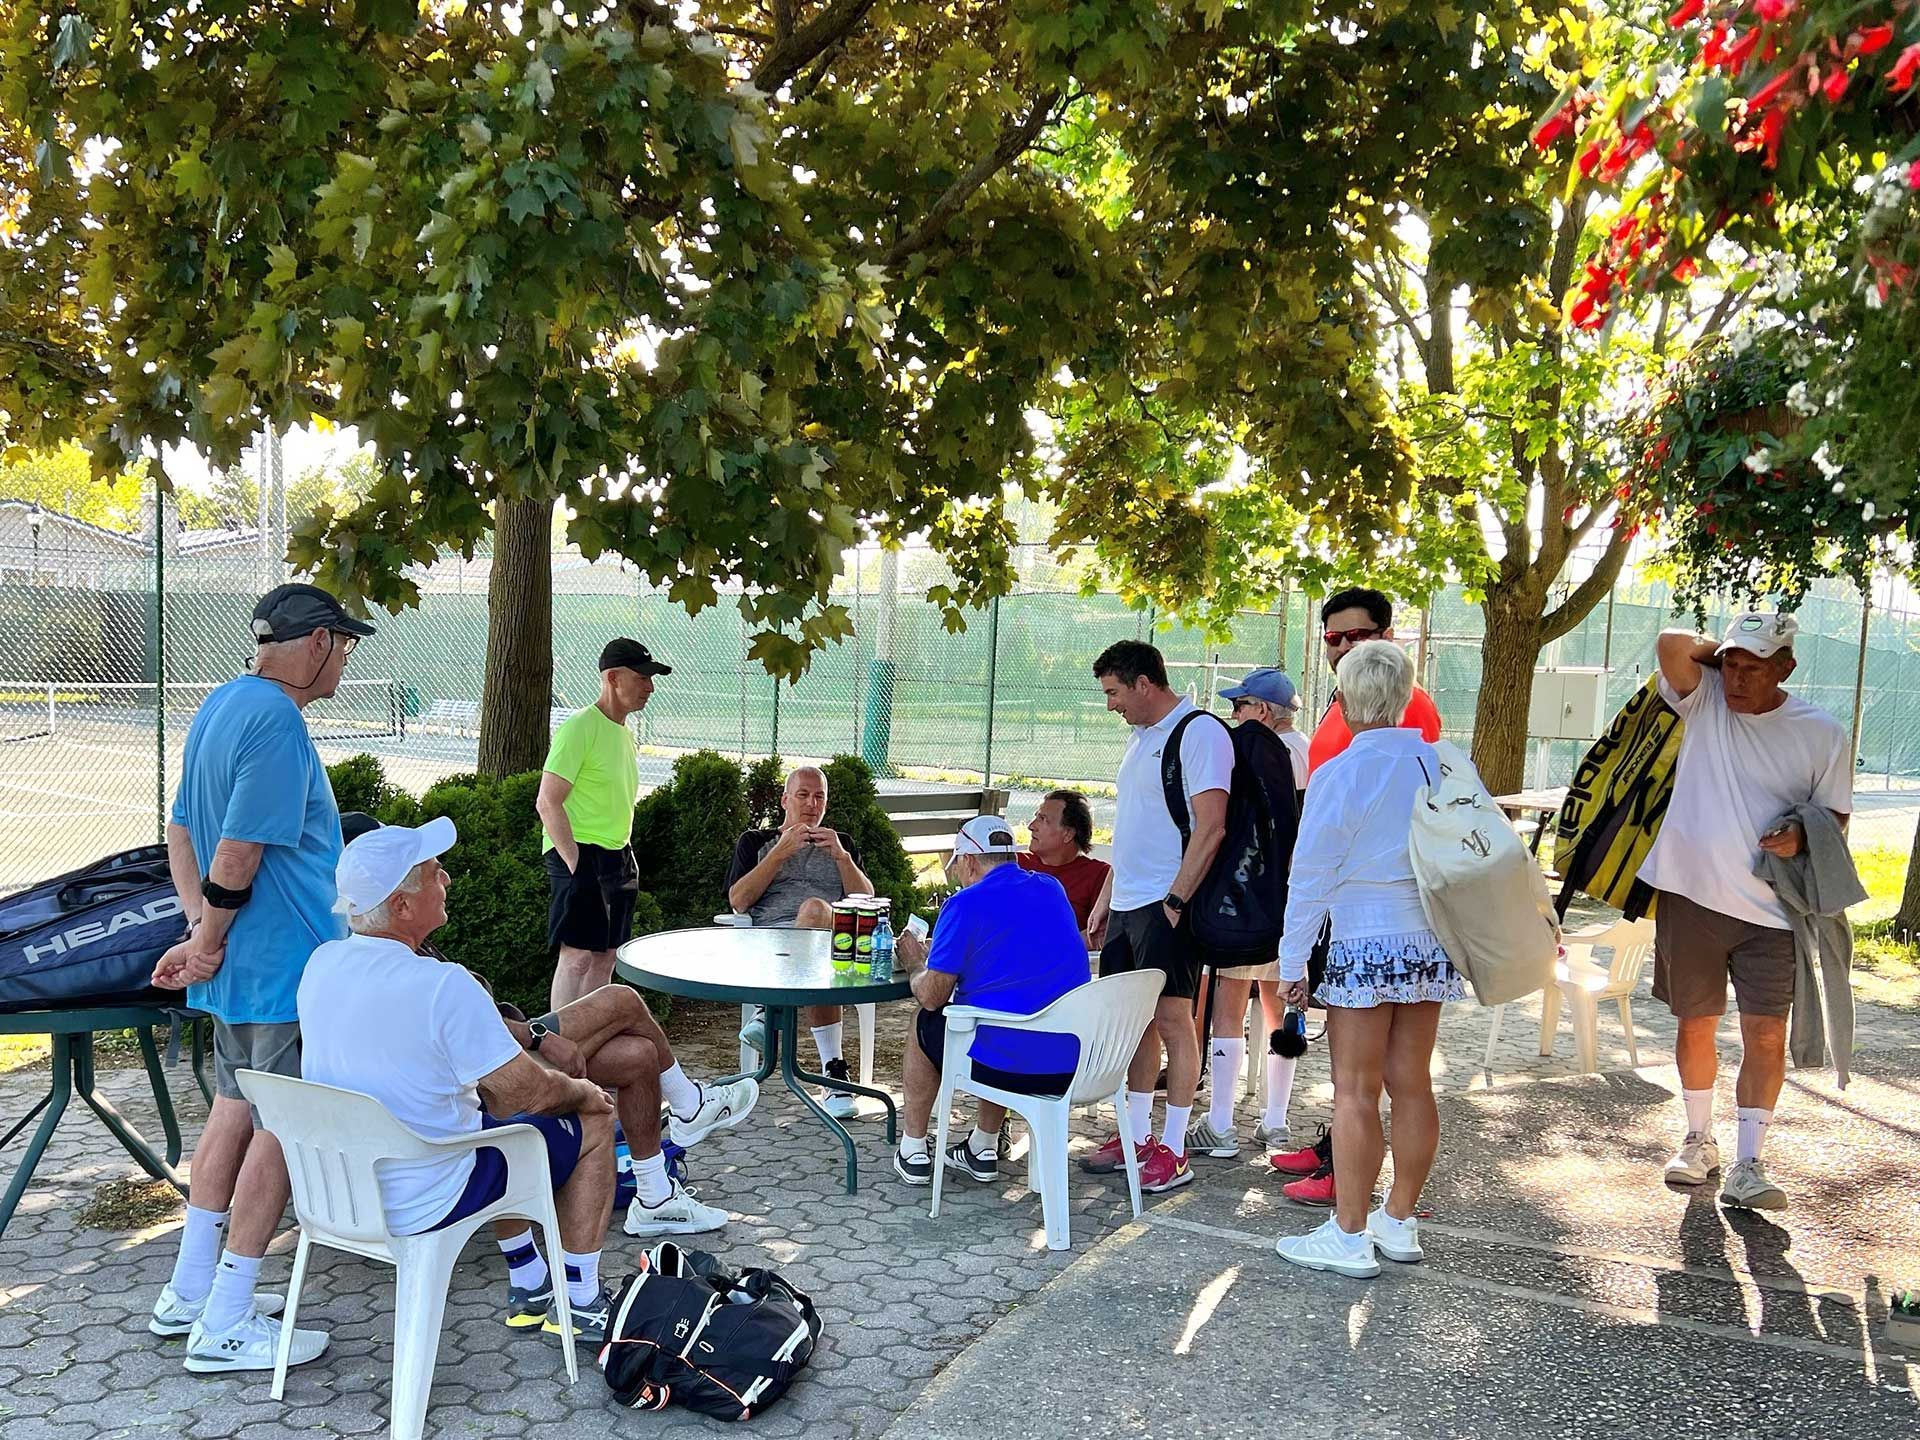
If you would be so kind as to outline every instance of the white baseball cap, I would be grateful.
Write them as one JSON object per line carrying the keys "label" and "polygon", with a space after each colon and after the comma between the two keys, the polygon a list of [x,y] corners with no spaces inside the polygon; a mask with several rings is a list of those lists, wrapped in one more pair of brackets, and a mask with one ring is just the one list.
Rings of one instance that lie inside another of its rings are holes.
{"label": "white baseball cap", "polygon": [[456,843],[457,834],[453,819],[442,815],[418,827],[382,826],[362,834],[344,848],[336,867],[336,884],[339,897],[334,909],[341,914],[358,915],[371,911],[392,896],[415,865],[445,853]]}
{"label": "white baseball cap", "polygon": [[1790,614],[1763,612],[1749,612],[1736,617],[1729,625],[1715,655],[1723,655],[1731,649],[1745,650],[1764,660],[1783,650],[1791,650],[1798,632],[1797,621]]}
{"label": "white baseball cap", "polygon": [[953,859],[968,854],[1017,854],[1019,847],[1014,837],[1012,824],[1002,816],[980,815],[967,820],[960,828],[953,847]]}

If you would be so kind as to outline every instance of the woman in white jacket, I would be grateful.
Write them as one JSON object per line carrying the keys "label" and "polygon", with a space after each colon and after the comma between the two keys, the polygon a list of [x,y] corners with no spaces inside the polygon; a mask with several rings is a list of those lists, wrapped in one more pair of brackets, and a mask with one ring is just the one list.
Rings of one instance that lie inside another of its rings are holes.
{"label": "woman in white jacket", "polygon": [[[1408,1264],[1422,1259],[1415,1208],[1437,1151],[1439,1121],[1429,1076],[1442,1002],[1466,998],[1465,984],[1426,920],[1408,851],[1415,794],[1439,774],[1434,748],[1415,731],[1398,727],[1411,695],[1413,667],[1404,652],[1390,641],[1370,641],[1353,648],[1337,669],[1343,712],[1354,733],[1353,745],[1317,770],[1309,787],[1293,857],[1279,967],[1291,1004],[1305,1004],[1308,955],[1325,921],[1332,925],[1327,967],[1318,997],[1326,1007],[1335,1092],[1333,1136],[1336,1213],[1316,1231],[1278,1241],[1278,1254],[1295,1264],[1360,1277],[1378,1274],[1377,1253]],[[1386,1149],[1378,1102],[1384,1085],[1392,1110],[1393,1184],[1381,1210],[1366,1210]]]}

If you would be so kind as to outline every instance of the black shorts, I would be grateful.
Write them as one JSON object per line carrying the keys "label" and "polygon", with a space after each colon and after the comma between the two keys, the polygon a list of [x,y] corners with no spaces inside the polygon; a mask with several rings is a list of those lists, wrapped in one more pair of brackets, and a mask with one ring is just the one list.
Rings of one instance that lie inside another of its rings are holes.
{"label": "black shorts", "polygon": [[1137,909],[1110,913],[1105,944],[1100,954],[1099,973],[1101,977],[1144,969],[1159,969],[1165,974],[1162,997],[1193,999],[1197,994],[1202,955],[1184,920],[1179,930],[1169,925],[1162,904],[1157,902]]}
{"label": "black shorts", "polygon": [[[1072,1074],[1036,1074],[1009,1072],[974,1062],[971,1067],[973,1077],[985,1085],[1016,1094],[1041,1095],[1061,1095],[1066,1093],[1073,1080]],[[938,1071],[942,1067],[944,1058],[945,1021],[942,1014],[922,1009],[916,1015],[915,1033],[920,1047]]]}
{"label": "black shorts", "polygon": [[629,939],[638,887],[637,865],[629,846],[614,850],[582,843],[576,870],[570,873],[557,851],[547,851],[544,860],[550,884],[549,945],[598,952],[612,950]]}

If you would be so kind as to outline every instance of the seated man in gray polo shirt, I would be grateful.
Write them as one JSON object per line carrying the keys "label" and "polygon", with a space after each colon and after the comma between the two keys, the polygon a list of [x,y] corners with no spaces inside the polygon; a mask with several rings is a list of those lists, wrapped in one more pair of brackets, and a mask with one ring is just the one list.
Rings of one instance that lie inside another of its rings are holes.
{"label": "seated man in gray polo shirt", "polygon": [[[802,766],[789,773],[782,796],[783,823],[777,829],[750,829],[739,838],[726,881],[728,905],[734,912],[750,916],[755,926],[830,928],[832,903],[850,894],[871,893],[872,883],[861,867],[860,854],[849,835],[823,825],[828,799],[827,778],[818,767]],[[846,1080],[841,1006],[814,1006],[803,1012],[819,1050],[822,1073],[836,1080]],[[853,1094],[832,1087],[822,1103],[838,1119],[858,1114]],[[741,1036],[756,1047],[764,1046],[764,1022],[758,1015]]]}

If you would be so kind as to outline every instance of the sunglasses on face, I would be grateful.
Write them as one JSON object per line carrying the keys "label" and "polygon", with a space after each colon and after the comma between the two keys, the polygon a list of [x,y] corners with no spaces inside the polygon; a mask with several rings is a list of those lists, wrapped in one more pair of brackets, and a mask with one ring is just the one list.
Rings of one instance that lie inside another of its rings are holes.
{"label": "sunglasses on face", "polygon": [[1377,627],[1364,627],[1342,631],[1330,630],[1323,633],[1323,640],[1327,646],[1332,647],[1345,643],[1356,644],[1379,636],[1383,632]]}

